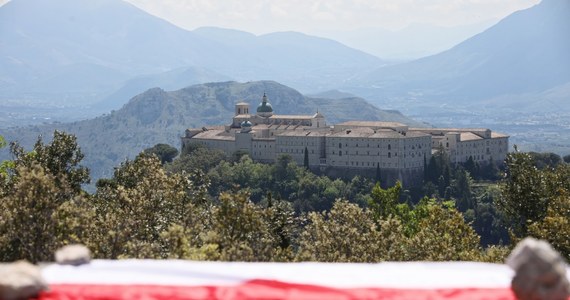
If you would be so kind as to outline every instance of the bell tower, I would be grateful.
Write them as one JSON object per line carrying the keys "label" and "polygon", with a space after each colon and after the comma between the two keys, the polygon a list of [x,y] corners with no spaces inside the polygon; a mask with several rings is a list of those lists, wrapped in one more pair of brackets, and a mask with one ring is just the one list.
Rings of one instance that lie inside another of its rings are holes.
{"label": "bell tower", "polygon": [[250,114],[249,109],[249,104],[245,102],[240,102],[235,105],[235,116],[242,115],[248,115]]}

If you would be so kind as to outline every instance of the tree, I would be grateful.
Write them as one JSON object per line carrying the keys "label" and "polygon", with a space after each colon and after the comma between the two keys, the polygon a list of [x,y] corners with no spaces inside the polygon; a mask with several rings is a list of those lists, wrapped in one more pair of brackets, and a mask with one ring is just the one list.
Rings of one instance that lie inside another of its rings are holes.
{"label": "tree", "polygon": [[373,220],[370,211],[362,209],[356,205],[343,200],[337,200],[330,211],[321,213],[313,212],[309,213],[308,218],[309,223],[301,234],[299,242],[299,247],[297,260],[303,261],[307,260],[311,261],[330,262],[376,262],[381,260],[381,255],[378,244],[382,241],[376,225]]}
{"label": "tree", "polygon": [[4,185],[0,194],[0,260],[28,259],[35,262],[51,260],[55,249],[68,243],[85,242],[89,237],[92,212],[89,207],[89,196],[81,190],[81,184],[89,182],[88,170],[79,165],[83,155],[77,144],[74,136],[56,130],[51,144],[44,144],[40,137],[31,152],[27,152],[17,144],[11,144],[11,150],[14,158],[4,176]]}
{"label": "tree", "polygon": [[467,222],[472,222],[472,226],[477,233],[481,236],[481,244],[484,248],[490,245],[508,245],[510,241],[507,229],[505,217],[498,209],[495,203],[501,196],[501,191],[498,185],[488,185],[476,192],[475,198],[476,204],[474,209],[472,209],[472,219],[467,218],[467,213],[465,218]]}
{"label": "tree", "polygon": [[208,171],[220,164],[224,160],[226,160],[226,156],[222,150],[216,149],[210,149],[203,147],[199,147],[193,151],[189,154],[179,156],[179,157],[170,163],[165,165],[165,167],[169,172],[178,173],[187,172],[191,172],[194,170],[200,170],[205,173],[210,172]]}
{"label": "tree", "polygon": [[220,202],[218,206],[212,208],[212,225],[205,242],[211,244],[215,244],[218,251],[219,259],[229,261],[271,261],[276,254],[276,249],[281,241],[272,235],[271,229],[264,210],[250,201],[246,192],[238,192],[234,194],[226,193],[222,193],[219,198]]}
{"label": "tree", "polygon": [[[376,183],[381,183],[381,174],[380,170],[379,163],[377,163],[376,170],[375,179]],[[425,161],[425,158],[424,159]]]}
{"label": "tree", "polygon": [[309,169],[309,158],[308,151],[307,147],[305,147],[304,152],[304,167],[305,169]]}
{"label": "tree", "polygon": [[98,181],[94,202],[97,217],[96,222],[97,231],[93,233],[92,249],[97,257],[112,258],[164,258],[169,257],[171,245],[164,245],[162,237],[170,238],[177,225],[186,233],[185,237],[191,245],[199,246],[200,242],[196,238],[202,230],[199,224],[203,223],[200,207],[206,200],[207,191],[205,186],[196,184],[196,179],[183,174],[167,175],[156,156],[147,154],[143,152],[132,161],[127,161],[115,170],[113,178]]}
{"label": "tree", "polygon": [[452,183],[454,193],[452,195],[456,200],[458,210],[464,212],[469,209],[473,209],[475,204],[474,202],[472,190],[473,181],[471,177],[467,171],[459,169],[455,173],[455,178]]}
{"label": "tree", "polygon": [[511,223],[512,228],[517,236],[523,237],[527,235],[528,231],[528,224],[541,220],[545,216],[548,204],[547,181],[543,173],[536,167],[532,158],[529,154],[516,151],[507,155],[506,162],[506,175],[501,184],[501,196],[497,202],[497,206],[505,215]]}
{"label": "tree", "polygon": [[490,157],[488,163],[484,165],[484,166],[481,171],[481,175],[482,179],[485,179],[495,181],[500,178],[500,171],[493,157]]}
{"label": "tree", "polygon": [[461,260],[474,260],[479,258],[481,249],[479,247],[479,237],[470,225],[465,222],[463,216],[448,203],[439,204],[432,200],[425,199],[411,212],[413,215],[413,220],[417,225],[416,233],[412,235],[408,248],[406,260],[419,260],[438,261]]}
{"label": "tree", "polygon": [[371,198],[368,204],[371,210],[375,220],[384,219],[391,215],[396,215],[396,207],[398,203],[400,195],[401,189],[401,183],[398,181],[393,187],[386,189],[382,189],[379,183],[377,183],[372,190],[371,194]]}
{"label": "tree", "polygon": [[563,159],[557,154],[548,152],[546,153],[529,152],[528,154],[531,156],[535,164],[535,165],[538,169],[553,168],[557,166],[558,164],[562,163]]}
{"label": "tree", "polygon": [[44,144],[40,135],[31,152],[27,152],[17,142],[10,145],[11,151],[14,157],[14,166],[25,166],[29,168],[35,163],[41,165],[46,171],[55,176],[56,185],[59,186],[70,184],[73,192],[77,193],[81,191],[81,185],[90,182],[88,169],[79,165],[84,156],[77,143],[77,138],[73,135],[68,134],[56,130],[50,144]]}
{"label": "tree", "polygon": [[534,223],[529,226],[529,234],[537,238],[542,239],[547,241],[568,260],[570,260],[570,196],[566,190],[562,194],[554,198],[550,203],[544,219]]}
{"label": "tree", "polygon": [[17,166],[18,179],[14,183],[9,194],[0,199],[0,261],[11,261],[21,259],[25,259],[35,262],[52,260],[54,251],[58,248],[68,243],[82,241],[83,229],[90,224],[88,218],[81,214],[79,209],[72,207],[74,214],[66,217],[64,211],[67,204],[78,203],[86,201],[79,196],[73,199],[61,199],[62,188],[57,186],[55,177],[35,162],[31,167],[23,166]]}
{"label": "tree", "polygon": [[468,160],[464,163],[464,167],[466,171],[470,173],[472,177],[476,177],[478,176],[477,171],[478,168],[475,161],[474,162],[473,156],[469,156]]}
{"label": "tree", "polygon": [[171,162],[179,153],[179,151],[175,148],[167,144],[165,144],[159,143],[150,148],[145,149],[144,152],[148,154],[153,154],[157,156],[163,165],[164,163]]}
{"label": "tree", "polygon": [[[1,187],[8,177],[8,170],[14,168],[14,165],[12,161],[1,161],[0,164],[0,187]],[[0,135],[0,149],[4,148],[7,144],[3,136]],[[4,189],[0,189],[0,196],[2,195],[1,194]]]}
{"label": "tree", "polygon": [[184,144],[181,150],[181,156],[184,156],[192,154],[195,150],[200,149],[206,148],[206,146],[202,144],[194,142],[190,143],[188,143]]}

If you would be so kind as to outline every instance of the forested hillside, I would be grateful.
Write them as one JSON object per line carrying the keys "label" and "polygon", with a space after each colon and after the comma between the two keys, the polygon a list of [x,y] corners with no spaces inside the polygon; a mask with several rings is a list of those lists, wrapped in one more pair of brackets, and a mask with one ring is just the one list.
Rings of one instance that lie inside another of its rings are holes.
{"label": "forested hillside", "polygon": [[[512,244],[524,236],[529,235],[548,240],[566,259],[570,258],[570,214],[570,166],[562,162],[537,168],[537,156],[518,152],[509,154],[502,179],[495,186],[495,195],[487,189],[485,201],[463,202],[451,190],[461,182],[471,186],[470,172],[442,163],[444,156],[435,157],[426,176],[426,186],[435,175],[450,183],[444,187],[445,197],[435,190],[432,197],[417,197],[397,184],[392,187],[381,187],[372,180],[356,177],[350,181],[334,180],[313,174],[292,162],[290,157],[283,155],[275,165],[258,164],[237,153],[232,157],[197,146],[185,148],[179,159],[163,165],[155,153],[163,157],[165,147],[156,147],[122,163],[110,178],[98,180],[95,194],[86,193],[80,186],[89,180],[89,171],[80,165],[83,158],[75,137],[56,131],[52,143],[37,142],[32,152],[27,152],[17,145],[10,145],[15,159],[3,163],[0,172],[0,261],[27,259],[34,262],[51,260],[54,249],[69,243],[84,243],[100,258],[174,258],[199,260],[364,262],[426,260],[435,261],[464,260],[500,262],[509,251]],[[509,232],[511,240],[482,243],[481,237],[494,235],[477,227],[478,218],[487,218],[482,227],[497,223]],[[478,194],[465,188],[458,190],[468,201]],[[467,223],[469,209],[473,209],[474,221]]]}

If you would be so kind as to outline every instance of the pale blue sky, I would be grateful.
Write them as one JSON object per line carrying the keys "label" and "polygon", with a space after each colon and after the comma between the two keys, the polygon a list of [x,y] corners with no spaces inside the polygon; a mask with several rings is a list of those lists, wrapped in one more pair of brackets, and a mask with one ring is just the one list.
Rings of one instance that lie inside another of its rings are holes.
{"label": "pale blue sky", "polygon": [[448,27],[480,23],[492,20],[498,20],[517,10],[524,9],[540,2],[539,0],[241,0],[237,1],[221,0],[126,0],[151,13],[166,19],[186,29],[192,29],[203,26],[214,26],[244,30],[257,34],[270,32],[291,30],[314,34],[324,31],[339,30],[348,30],[371,27],[376,28],[399,29],[414,23],[427,24]]}

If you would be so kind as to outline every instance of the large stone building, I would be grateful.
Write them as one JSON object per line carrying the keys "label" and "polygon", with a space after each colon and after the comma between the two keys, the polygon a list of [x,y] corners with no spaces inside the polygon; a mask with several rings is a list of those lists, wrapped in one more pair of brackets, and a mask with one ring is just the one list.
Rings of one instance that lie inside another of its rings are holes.
{"label": "large stone building", "polygon": [[471,157],[476,161],[483,163],[493,160],[499,164],[505,159],[508,149],[508,136],[492,132],[488,129],[474,129],[410,128],[402,123],[371,121],[350,121],[331,126],[326,124],[325,116],[318,112],[312,115],[276,115],[265,94],[255,113],[251,114],[248,103],[236,103],[235,112],[231,125],[194,129],[187,129],[182,140],[183,148],[189,143],[199,143],[211,148],[220,149],[229,155],[239,150],[248,152],[253,160],[268,163],[275,162],[278,156],[284,154],[290,155],[299,165],[304,165],[306,150],[310,168],[335,176],[360,174],[373,177],[379,168],[382,180],[390,184],[399,179],[406,184],[421,182],[425,162],[429,160],[433,152],[445,149],[448,153],[452,163],[463,163]]}

